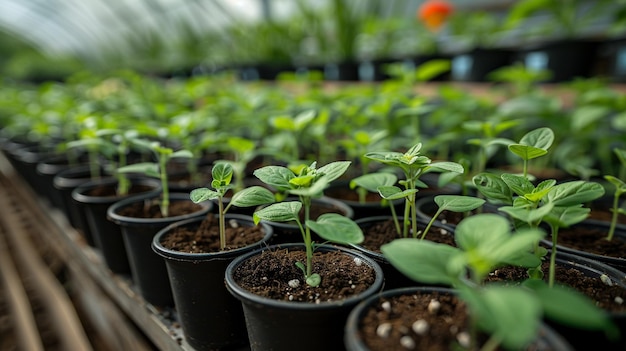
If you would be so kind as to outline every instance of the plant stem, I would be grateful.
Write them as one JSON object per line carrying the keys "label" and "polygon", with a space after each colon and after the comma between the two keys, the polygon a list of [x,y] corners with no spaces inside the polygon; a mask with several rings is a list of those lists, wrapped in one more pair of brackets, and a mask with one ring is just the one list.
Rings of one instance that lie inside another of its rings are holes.
{"label": "plant stem", "polygon": [[[305,225],[305,235],[304,240],[306,251],[306,279],[312,275],[312,260],[313,252],[312,243],[311,232],[309,227]],[[308,197],[302,197],[301,200],[304,205],[304,212],[305,210],[304,216],[305,222],[310,219],[310,215],[311,199]]]}
{"label": "plant stem", "polygon": [[397,215],[395,208],[395,206],[392,201],[389,201],[390,211],[391,209],[392,216],[398,235],[401,235],[402,231]]}
{"label": "plant stem", "polygon": [[552,246],[550,259],[549,274],[548,281],[550,289],[552,286],[553,288],[555,277],[555,271],[556,259],[557,249],[556,244],[557,246],[558,230],[558,226],[551,225],[552,237]]}
{"label": "plant stem", "polygon": [[606,239],[606,240],[611,241],[613,237],[615,230],[617,222],[618,217],[619,199],[620,194],[619,190],[617,190],[614,196],[612,208],[612,215],[611,219],[610,226]]}
{"label": "plant stem", "polygon": [[161,213],[163,217],[169,217],[169,192],[167,172],[166,168],[167,162],[167,157],[163,155],[159,158],[160,179],[162,184],[162,192],[161,209]]}
{"label": "plant stem", "polygon": [[220,246],[220,250],[224,251],[225,247],[225,214],[224,207],[222,199],[222,197],[219,197],[218,202],[219,224]]}

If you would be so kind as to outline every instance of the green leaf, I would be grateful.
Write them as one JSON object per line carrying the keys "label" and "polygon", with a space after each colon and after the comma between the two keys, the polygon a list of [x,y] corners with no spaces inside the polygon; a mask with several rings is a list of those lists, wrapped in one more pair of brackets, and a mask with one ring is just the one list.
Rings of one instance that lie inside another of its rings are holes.
{"label": "green leaf", "polygon": [[615,186],[617,190],[622,192],[626,191],[626,183],[623,181],[613,176],[609,175],[605,175],[604,178],[609,182]]}
{"label": "green leaf", "polygon": [[326,176],[317,179],[308,187],[303,187],[301,188],[288,190],[289,193],[294,195],[310,197],[317,197],[322,194],[324,189],[328,186],[329,182]]}
{"label": "green leaf", "polygon": [[533,184],[525,177],[521,175],[518,175],[505,173],[501,175],[501,178],[512,191],[519,196],[524,196],[524,195],[532,193],[535,188]]}
{"label": "green leaf", "polygon": [[220,193],[217,192],[207,188],[199,188],[192,190],[190,193],[190,200],[195,203],[199,203],[204,201],[216,199],[220,197]]}
{"label": "green leaf", "polygon": [[300,131],[304,129],[315,117],[317,113],[313,110],[307,110],[302,112],[295,116],[294,121],[294,126],[295,130]]}
{"label": "green leaf", "polygon": [[292,171],[285,167],[279,166],[267,166],[257,169],[252,173],[263,182],[275,188],[280,191],[291,189],[290,180],[296,176]]}
{"label": "green leaf", "polygon": [[509,150],[524,160],[530,160],[545,155],[549,152],[547,150],[527,145],[517,144],[512,144],[508,146]]}
{"label": "green leaf", "polygon": [[405,198],[412,194],[417,193],[419,189],[411,189],[403,190],[395,186],[381,186],[377,188],[380,195],[383,199],[389,200],[393,200]]}
{"label": "green leaf", "polygon": [[307,286],[308,285],[312,287],[318,287],[321,282],[321,276],[315,272],[308,277],[306,279]]}
{"label": "green leaf", "polygon": [[150,177],[160,178],[159,168],[158,164],[150,162],[146,162],[142,163],[137,163],[118,168],[117,171],[121,173],[141,173],[146,175]]}
{"label": "green leaf", "polygon": [[194,156],[192,152],[188,150],[179,150],[177,151],[172,153],[169,157],[172,158],[193,158]]}
{"label": "green leaf", "polygon": [[481,290],[474,290],[464,289],[460,290],[461,297],[465,298],[469,293],[474,296],[465,300],[469,303],[470,311],[475,314],[480,327],[488,333],[502,340],[502,344],[505,348],[518,350],[523,349],[536,338],[541,321],[542,312],[541,304],[531,292],[514,287],[495,285],[490,285]]}
{"label": "green leaf", "polygon": [[550,213],[544,217],[544,221],[556,227],[563,228],[571,226],[584,220],[587,218],[591,210],[589,208],[579,207],[573,207],[554,207]]}
{"label": "green leaf", "polygon": [[451,68],[451,61],[443,59],[434,59],[421,64],[416,68],[415,73],[415,77],[418,81],[422,82],[429,81],[435,78],[441,74],[448,72]]}
{"label": "green leaf", "polygon": [[357,186],[365,189],[371,192],[377,192],[379,186],[393,186],[397,181],[397,176],[391,173],[381,172],[371,173],[360,176],[351,180],[350,183],[350,188],[354,190]]}
{"label": "green leaf", "polygon": [[583,106],[578,108],[572,113],[571,118],[571,126],[573,130],[577,132],[582,130],[586,127],[597,123],[609,115],[613,111],[605,106],[589,105],[591,106]]}
{"label": "green leaf", "polygon": [[509,187],[501,178],[496,175],[488,173],[480,173],[472,178],[473,184],[476,186],[477,190],[491,202],[497,204],[505,204],[512,205],[512,193]]}
{"label": "green leaf", "polygon": [[554,206],[552,203],[548,203],[538,208],[526,208],[510,206],[504,206],[499,208],[498,210],[506,213],[512,217],[519,220],[529,224],[536,223],[540,221],[551,212]]}
{"label": "green leaf", "polygon": [[217,162],[212,168],[212,175],[213,181],[217,181],[219,184],[219,186],[212,186],[216,189],[226,185],[230,184],[233,176],[233,169],[231,163],[221,162]]}
{"label": "green leaf", "polygon": [[549,149],[552,144],[554,140],[554,133],[551,128],[546,127],[542,127],[529,132],[521,138],[519,144],[530,146],[536,148],[545,150]]}
{"label": "green leaf", "polygon": [[[576,291],[571,288],[560,285],[555,285],[551,288],[544,282],[540,280],[530,279],[524,283],[524,286],[531,289],[537,294],[538,298],[542,305],[544,313],[547,318],[572,327],[591,330],[597,330],[614,331],[615,326],[611,322],[610,318],[606,312],[600,308],[594,305],[593,301],[581,293]],[[576,309],[571,307],[576,305]]]}
{"label": "green leaf", "polygon": [[336,161],[325,165],[317,169],[316,172],[317,175],[322,175],[326,178],[329,183],[335,180],[340,177],[346,172],[350,165],[352,161]]}
{"label": "green leaf", "polygon": [[295,131],[297,130],[295,122],[291,117],[287,116],[279,116],[272,118],[270,121],[273,127],[274,127],[280,130],[289,131]]}
{"label": "green leaf", "polygon": [[393,266],[406,276],[414,281],[429,284],[438,284],[453,285],[458,281],[460,272],[452,272],[448,271],[448,262],[454,257],[462,253],[459,249],[445,244],[440,244],[425,240],[418,240],[417,239],[397,239],[387,244],[381,246],[381,251]]}
{"label": "green leaf", "polygon": [[474,250],[486,243],[500,240],[499,238],[509,235],[510,229],[510,225],[508,220],[501,215],[484,213],[471,216],[464,219],[456,226],[454,238],[457,246],[466,251],[470,250]]}
{"label": "green leaf", "polygon": [[398,152],[369,152],[364,155],[365,157],[381,163],[393,166],[399,167],[401,164],[399,160],[401,158],[405,155]]}
{"label": "green leaf", "polygon": [[457,212],[464,212],[473,210],[481,206],[485,203],[486,200],[470,196],[452,195],[437,195],[434,199],[440,210],[447,210]]}
{"label": "green leaf", "polygon": [[364,238],[362,230],[352,219],[336,213],[327,213],[319,216],[316,221],[310,220],[306,220],[306,226],[308,227],[324,239],[331,242],[341,244],[359,244],[363,242]]}
{"label": "green leaf", "polygon": [[547,200],[557,206],[572,206],[586,203],[599,198],[603,196],[605,192],[604,188],[600,183],[578,180],[580,181],[571,181],[555,185],[547,195]]}
{"label": "green leaf", "polygon": [[464,169],[463,166],[457,163],[453,162],[434,162],[436,163],[431,163],[429,166],[425,167],[425,172],[429,170],[447,171],[451,172],[460,173],[460,174],[464,173]]}
{"label": "green leaf", "polygon": [[254,212],[253,217],[255,222],[257,225],[260,220],[264,220],[272,222],[287,222],[296,220],[300,220],[298,216],[300,211],[302,207],[302,203],[297,201],[287,201],[273,204],[258,210]]}
{"label": "green leaf", "polygon": [[259,186],[252,186],[241,190],[235,193],[232,197],[230,203],[232,206],[241,207],[248,207],[261,205],[266,204],[273,203],[275,200],[274,194],[266,188]]}

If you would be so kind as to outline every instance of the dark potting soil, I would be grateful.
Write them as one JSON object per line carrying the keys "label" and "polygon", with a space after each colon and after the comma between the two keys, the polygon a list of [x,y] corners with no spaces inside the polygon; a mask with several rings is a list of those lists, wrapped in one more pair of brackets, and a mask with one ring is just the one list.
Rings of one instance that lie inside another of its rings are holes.
{"label": "dark potting soil", "polygon": [[[120,216],[139,218],[163,218],[158,201],[148,201],[144,203],[137,202],[120,209],[118,213]],[[189,214],[202,210],[202,206],[194,203],[190,200],[188,201],[171,201],[168,209],[170,218],[171,217]]]}
{"label": "dark potting soil", "polygon": [[558,244],[569,248],[605,256],[620,258],[626,258],[626,241],[622,237],[614,236],[611,241],[605,240],[609,229],[601,227],[571,226],[572,227],[559,230],[558,238]]}
{"label": "dark potting soil", "polygon": [[[618,313],[622,313],[626,312],[626,303],[623,302],[626,298],[626,289],[615,284],[611,285],[604,283],[601,279],[587,276],[583,274],[580,270],[564,265],[559,265],[557,261],[555,269],[555,282],[562,285],[570,287],[582,293],[592,299],[597,306],[607,311]],[[526,269],[517,267],[504,267],[498,269],[491,273],[487,279],[488,282],[515,282],[522,281],[528,278]],[[544,273],[544,279],[548,280],[549,262],[542,263],[542,270]]]}
{"label": "dark potting soil", "polygon": [[[313,256],[312,271],[321,275],[321,282],[319,286],[315,287],[308,286],[303,279],[303,272],[296,266],[296,262],[306,262],[306,253],[299,249],[280,248],[275,250],[267,250],[243,262],[234,272],[234,279],[243,288],[255,294],[277,300],[311,303],[338,301],[367,290],[375,281],[375,270],[367,264],[356,260],[351,256],[339,251],[332,251],[328,252],[316,251]],[[298,282],[296,287],[294,281]]]}
{"label": "dark potting soil", "polygon": [[[172,229],[169,234],[162,239],[161,244],[166,248],[171,250],[189,253],[207,253],[220,251],[219,222],[217,215],[210,212],[197,228],[179,227]],[[258,242],[266,235],[261,226],[247,226],[239,224],[235,219],[226,220],[225,227],[225,241],[226,245],[225,250],[230,250],[251,245]]]}
{"label": "dark potting soil", "polygon": [[[424,350],[435,351],[449,351],[458,338],[463,338],[468,332],[468,321],[465,304],[454,296],[437,292],[410,294],[381,298],[378,303],[367,311],[361,323],[359,332],[363,341],[371,351],[383,350],[388,351]],[[421,323],[427,325],[427,329],[422,335],[421,329],[416,325]],[[425,321],[416,323],[419,319]]]}
{"label": "dark potting soil", "polygon": [[[380,248],[383,244],[388,243],[400,237],[397,231],[394,223],[392,219],[374,224],[362,228],[365,239],[363,243],[360,244],[360,246],[370,251],[381,253]],[[438,227],[434,224],[433,224],[424,238],[430,241],[456,246],[454,239],[453,233],[444,228]],[[422,224],[418,226],[420,230],[424,230],[425,226]]]}

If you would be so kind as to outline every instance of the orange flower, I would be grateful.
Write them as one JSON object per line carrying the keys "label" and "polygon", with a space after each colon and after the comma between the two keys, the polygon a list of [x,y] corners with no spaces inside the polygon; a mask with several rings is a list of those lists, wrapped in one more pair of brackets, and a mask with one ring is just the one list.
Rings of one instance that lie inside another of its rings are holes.
{"label": "orange flower", "polygon": [[427,0],[419,7],[417,15],[418,19],[424,23],[426,27],[433,31],[439,30],[444,23],[448,17],[453,11],[453,6],[448,2],[444,0]]}

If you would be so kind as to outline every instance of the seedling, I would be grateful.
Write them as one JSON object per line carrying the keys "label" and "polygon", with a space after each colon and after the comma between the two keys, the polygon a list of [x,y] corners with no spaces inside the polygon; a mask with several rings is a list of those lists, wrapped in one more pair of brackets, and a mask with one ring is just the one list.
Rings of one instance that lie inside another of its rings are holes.
{"label": "seedling", "polygon": [[405,179],[398,182],[404,186],[404,191],[395,185],[387,186],[379,186],[377,190],[383,198],[388,200],[405,199],[404,218],[401,236],[405,238],[409,237],[409,224],[411,227],[411,233],[414,238],[418,236],[416,202],[416,194],[419,190],[418,187],[428,187],[419,178],[424,174],[432,171],[447,172],[464,173],[464,169],[460,164],[453,162],[431,162],[430,158],[420,154],[422,144],[418,143],[412,147],[405,153],[395,152],[369,152],[365,156],[380,163],[400,169],[405,174]]}
{"label": "seedling", "polygon": [[[550,287],[554,284],[554,274],[558,234],[559,228],[568,227],[583,220],[588,216],[589,210],[582,205],[602,196],[604,192],[603,187],[598,183],[583,181],[573,181],[557,184],[556,180],[552,179],[544,180],[536,186],[529,180],[527,173],[527,160],[546,154],[553,137],[551,130],[543,127],[526,135],[519,144],[513,144],[509,146],[510,150],[525,160],[523,175],[504,173],[499,176],[488,173],[480,173],[472,179],[478,191],[492,203],[504,205],[498,209],[511,217],[516,228],[527,227],[536,228],[542,223],[546,223],[550,226],[553,246],[551,252],[549,282]],[[534,253],[538,256],[546,255],[546,250],[536,245]],[[543,276],[539,268],[528,272],[533,276],[538,277]],[[530,144],[545,146],[538,147]]]}
{"label": "seedling", "polygon": [[274,202],[274,196],[272,192],[267,189],[260,186],[254,186],[235,192],[228,204],[224,207],[223,200],[226,193],[235,186],[231,183],[234,171],[231,164],[223,161],[215,163],[212,169],[212,179],[211,186],[214,190],[205,187],[192,190],[190,194],[190,198],[194,203],[198,203],[209,200],[217,200],[218,206],[220,245],[220,250],[224,250],[226,246],[225,231],[225,215],[231,206],[240,207],[248,207],[268,204]]}
{"label": "seedling", "polygon": [[[509,223],[504,217],[493,214],[478,214],[461,220],[455,231],[456,246],[406,238],[397,239],[381,247],[382,254],[402,273],[416,282],[448,285],[456,289],[469,308],[472,340],[469,349],[476,349],[476,330],[480,329],[489,334],[490,338],[481,350],[493,350],[498,344],[511,349],[521,349],[534,339],[543,315],[580,327],[608,330],[613,327],[607,315],[584,296],[568,288],[557,286],[548,289],[540,280],[530,280],[520,285],[507,285],[484,284],[485,277],[495,269],[502,266],[535,267],[542,261],[528,250],[546,234],[534,227],[511,232]],[[574,312],[570,306],[577,306]]]}
{"label": "seedling", "polygon": [[169,217],[169,206],[170,202],[167,170],[166,167],[168,162],[174,158],[192,158],[193,154],[189,151],[184,149],[175,151],[171,148],[162,145],[157,141],[152,141],[136,138],[130,140],[133,145],[149,150],[153,152],[157,162],[143,162],[132,164],[119,168],[117,172],[126,173],[141,173],[147,176],[156,178],[160,180],[162,188],[162,195],[160,205],[161,216],[165,217]]}
{"label": "seedling", "polygon": [[[315,221],[310,218],[310,212],[312,200],[323,195],[323,191],[330,183],[345,173],[351,162],[347,161],[335,161],[317,169],[316,162],[302,168],[297,174],[287,167],[279,166],[266,166],[255,170],[254,175],[266,184],[282,192],[299,197],[299,201],[286,201],[273,204],[256,211],[253,215],[255,223],[264,220],[278,222],[287,222],[294,221],[301,232],[306,252],[306,263],[298,262],[297,266],[303,271],[306,283],[311,286],[319,286],[322,277],[317,273],[312,272],[312,258],[314,250],[314,243],[312,239],[311,231],[315,232],[322,238],[330,242],[345,244],[360,244],[364,239],[363,234],[360,228],[352,219],[336,213],[328,213],[320,215]],[[300,211],[304,210],[304,224],[300,219]]]}
{"label": "seedling", "polygon": [[[615,191],[613,194],[612,214],[611,221],[608,233],[606,239],[610,241],[612,240],[616,227],[619,214],[626,215],[626,206],[619,206],[619,198],[624,194],[626,194],[626,183],[622,180],[614,176],[610,175],[605,175],[604,178],[608,181],[615,186]],[[614,151],[620,161],[622,168],[626,170],[626,150],[615,148]]]}

